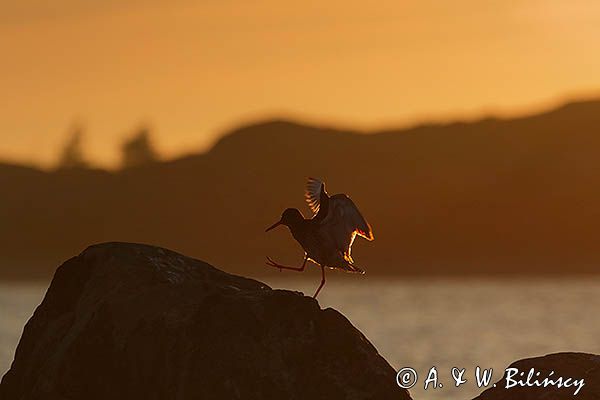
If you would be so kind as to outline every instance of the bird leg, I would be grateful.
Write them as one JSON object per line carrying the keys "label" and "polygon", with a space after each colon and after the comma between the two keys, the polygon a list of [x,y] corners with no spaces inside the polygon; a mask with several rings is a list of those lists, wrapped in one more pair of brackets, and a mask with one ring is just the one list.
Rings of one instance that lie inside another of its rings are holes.
{"label": "bird leg", "polygon": [[313,296],[313,298],[317,299],[316,298],[317,296],[321,290],[325,283],[325,269],[321,264],[322,275],[322,279],[320,285]]}
{"label": "bird leg", "polygon": [[282,265],[277,263],[269,257],[267,255],[267,260],[266,265],[276,268],[279,268],[280,272],[283,269],[291,270],[301,272],[305,269],[306,263],[308,259],[306,255],[303,261],[303,263],[301,267],[291,267]]}

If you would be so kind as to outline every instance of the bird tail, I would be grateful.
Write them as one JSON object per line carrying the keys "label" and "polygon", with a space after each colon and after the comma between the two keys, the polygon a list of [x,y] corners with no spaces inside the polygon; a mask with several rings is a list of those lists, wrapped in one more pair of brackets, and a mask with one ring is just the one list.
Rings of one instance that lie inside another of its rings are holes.
{"label": "bird tail", "polygon": [[359,267],[354,264],[348,262],[343,266],[343,270],[346,272],[350,273],[365,274],[365,271]]}
{"label": "bird tail", "polygon": [[349,273],[353,273],[364,274],[365,272],[364,270],[359,267],[355,265],[353,260],[349,253],[344,253],[340,255],[342,255],[342,259],[340,263],[341,264],[340,268],[344,271]]}

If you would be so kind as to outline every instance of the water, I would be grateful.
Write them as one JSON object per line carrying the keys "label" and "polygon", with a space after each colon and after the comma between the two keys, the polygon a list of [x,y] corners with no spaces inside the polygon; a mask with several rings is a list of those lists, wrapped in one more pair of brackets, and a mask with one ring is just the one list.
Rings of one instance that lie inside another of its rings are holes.
{"label": "water", "polygon": [[26,283],[0,282],[0,374],[4,374],[9,368],[14,357],[14,353],[25,324],[30,317],[37,306],[42,300],[48,285],[47,283]]}
{"label": "water", "polygon": [[[351,322],[367,336],[379,351],[395,368],[412,367],[419,373],[419,383],[410,391],[414,399],[471,399],[482,391],[473,381],[474,367],[494,368],[493,382],[498,380],[506,366],[517,359],[563,351],[576,351],[600,353],[600,278],[527,280],[402,280],[336,279],[338,275],[332,275],[319,298],[322,307],[333,307],[345,314]],[[9,284],[0,284],[0,371],[8,370],[24,324],[44,295],[46,284]],[[264,279],[270,286],[303,291],[311,295],[318,284],[318,278],[297,281],[289,273],[275,279]],[[436,368],[444,388],[423,390],[423,381],[432,365]],[[455,389],[449,372],[452,367],[466,368],[465,376],[469,381]]]}

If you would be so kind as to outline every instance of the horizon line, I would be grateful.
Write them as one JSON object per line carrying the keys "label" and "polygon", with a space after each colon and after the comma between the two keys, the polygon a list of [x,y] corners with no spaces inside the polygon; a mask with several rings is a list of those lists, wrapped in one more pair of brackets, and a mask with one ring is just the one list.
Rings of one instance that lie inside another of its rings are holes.
{"label": "horizon line", "polygon": [[[596,102],[600,102],[600,90],[580,91],[576,93],[559,96],[550,99],[532,103],[526,106],[496,107],[483,107],[477,112],[461,112],[439,113],[435,115],[423,115],[415,116],[396,122],[384,122],[373,124],[350,124],[326,118],[315,118],[288,111],[271,111],[239,119],[220,128],[216,129],[215,139],[208,145],[175,152],[165,156],[165,152],[158,148],[158,163],[170,162],[191,156],[208,154],[222,139],[248,127],[258,126],[274,122],[281,122],[316,128],[345,131],[368,135],[398,131],[406,131],[429,126],[444,126],[456,124],[474,124],[487,120],[514,120],[533,117],[550,113],[571,105]],[[42,162],[4,155],[0,155],[0,164],[26,167],[47,172],[56,170],[56,163],[46,165]],[[122,170],[121,166],[108,164],[89,158],[90,169],[111,172]],[[153,139],[161,136],[155,134],[151,124],[147,124],[150,128],[150,132]]]}

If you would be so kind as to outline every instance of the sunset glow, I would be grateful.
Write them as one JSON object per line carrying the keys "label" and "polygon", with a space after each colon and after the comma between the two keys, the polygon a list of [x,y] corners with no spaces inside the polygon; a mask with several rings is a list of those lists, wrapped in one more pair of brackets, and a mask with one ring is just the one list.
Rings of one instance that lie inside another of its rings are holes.
{"label": "sunset glow", "polygon": [[595,95],[600,87],[600,3],[591,0],[505,1],[390,1],[375,3],[337,0],[310,4],[269,0],[244,2],[222,1],[107,1],[101,6],[74,0],[38,1],[0,2],[3,11],[0,17],[0,85],[4,99],[0,112],[0,158],[49,166],[56,162],[57,152],[74,122],[86,126],[86,149],[93,160],[108,167],[116,164],[117,148],[125,136],[141,124],[151,124],[158,147],[165,157],[205,149],[225,130],[251,120],[275,116],[368,129],[432,119],[471,118],[489,113],[514,114],[582,95]]}

